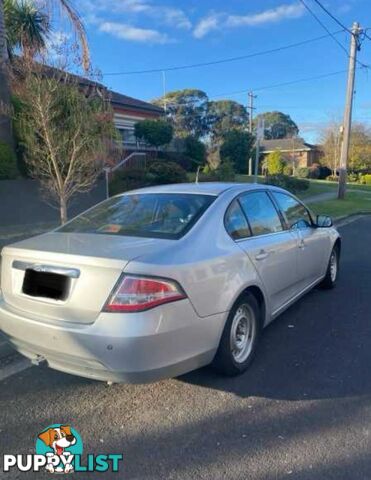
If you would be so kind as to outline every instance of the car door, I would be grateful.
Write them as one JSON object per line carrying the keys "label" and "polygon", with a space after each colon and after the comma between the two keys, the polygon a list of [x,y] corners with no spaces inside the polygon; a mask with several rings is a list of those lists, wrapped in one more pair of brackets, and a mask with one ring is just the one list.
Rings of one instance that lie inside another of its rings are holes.
{"label": "car door", "polygon": [[327,264],[326,255],[329,249],[328,242],[329,244],[328,236],[324,230],[319,228],[314,227],[310,213],[304,205],[291,195],[286,193],[273,191],[272,195],[283,215],[289,229],[294,232],[297,238],[298,252],[298,286],[301,291],[308,287],[319,279],[325,272]]}
{"label": "car door", "polygon": [[265,190],[260,191],[248,192],[240,196],[238,200],[249,225],[250,237],[238,240],[239,245],[247,253],[254,265],[270,298],[273,315],[296,294],[297,286],[297,241],[295,232],[285,230],[283,221],[273,202]]}

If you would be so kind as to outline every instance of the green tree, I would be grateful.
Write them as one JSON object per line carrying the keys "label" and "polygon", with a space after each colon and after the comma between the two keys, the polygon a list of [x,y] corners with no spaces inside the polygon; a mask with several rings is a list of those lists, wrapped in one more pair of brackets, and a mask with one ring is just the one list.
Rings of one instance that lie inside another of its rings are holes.
{"label": "green tree", "polygon": [[206,159],[206,147],[204,143],[196,138],[192,136],[188,136],[185,140],[185,155],[190,158],[195,166],[196,167],[205,165]]}
{"label": "green tree", "polygon": [[369,127],[361,123],[357,123],[352,126],[350,146],[349,157],[349,168],[353,170],[362,170],[371,169],[371,131]]}
{"label": "green tree", "polygon": [[[0,140],[12,147],[14,143],[13,140],[11,124],[11,97],[9,83],[9,59],[5,12],[4,4],[10,0],[0,0]],[[83,24],[77,12],[73,6],[71,0],[47,0],[42,4],[45,9],[47,15],[51,14],[53,16],[56,12],[56,8],[66,15],[72,26],[78,38],[82,53],[82,65],[87,72],[90,67],[90,54],[85,29]],[[10,37],[12,37],[12,33],[9,33]],[[27,39],[30,40],[30,34]]]}
{"label": "green tree", "polygon": [[[348,164],[350,170],[356,170],[371,169],[371,131],[369,127],[362,123],[358,122],[353,124],[350,139],[349,160]],[[340,124],[333,122],[326,125],[321,134],[321,144],[325,155],[321,163],[331,168],[334,174],[339,167],[341,144]]]}
{"label": "green tree", "polygon": [[282,157],[282,155],[281,151],[277,150],[277,151],[272,152],[267,156],[266,163],[269,176],[270,175],[272,175],[283,174],[285,163]]}
{"label": "green tree", "polygon": [[89,96],[81,92],[78,84],[70,77],[66,78],[66,73],[55,69],[52,75],[44,76],[44,66],[32,64],[32,69],[22,71],[22,79],[15,86],[16,93],[22,104],[15,119],[22,143],[25,147],[25,158],[32,176],[39,180],[46,197],[59,206],[61,223],[67,221],[67,206],[72,196],[79,192],[85,192],[91,189],[101,172],[114,136],[113,114],[103,91],[91,91]]}
{"label": "green tree", "polygon": [[249,117],[246,107],[239,103],[231,100],[222,100],[218,101],[211,101],[208,105],[208,127],[213,140],[220,140],[225,134],[231,130],[242,130],[246,128]]}
{"label": "green tree", "polygon": [[29,0],[4,0],[5,23],[8,43],[8,49],[11,54],[15,48],[19,48],[23,55],[34,57],[32,56],[46,48],[46,41],[50,33],[50,27],[49,16],[34,3]]}
{"label": "green tree", "polygon": [[298,135],[299,129],[295,122],[291,118],[289,115],[283,113],[278,111],[272,112],[267,112],[257,115],[255,119],[255,125],[257,125],[260,120],[264,120],[265,126],[265,139],[275,139],[290,138]]}
{"label": "green tree", "polygon": [[135,136],[139,139],[143,140],[151,146],[158,148],[171,142],[173,135],[173,127],[168,121],[164,120],[151,120],[147,119],[139,122],[135,124]]}
{"label": "green tree", "polygon": [[240,173],[247,173],[248,167],[248,160],[251,156],[255,139],[254,136],[249,133],[238,130],[232,130],[223,135],[223,142],[220,149],[220,153],[221,161],[228,161],[232,163],[236,171]]}
{"label": "green tree", "polygon": [[192,89],[186,89],[177,91],[170,92],[165,96],[154,100],[153,103],[166,109],[167,116],[173,123],[176,136],[181,138],[185,138],[190,135],[199,138],[204,137],[208,132],[207,114],[208,110],[208,98],[206,93],[200,90]]}
{"label": "green tree", "polygon": [[4,5],[3,0],[0,0],[0,142],[7,144],[11,149],[13,146],[13,141],[11,121],[11,99],[9,77],[9,59],[5,26],[5,22]]}

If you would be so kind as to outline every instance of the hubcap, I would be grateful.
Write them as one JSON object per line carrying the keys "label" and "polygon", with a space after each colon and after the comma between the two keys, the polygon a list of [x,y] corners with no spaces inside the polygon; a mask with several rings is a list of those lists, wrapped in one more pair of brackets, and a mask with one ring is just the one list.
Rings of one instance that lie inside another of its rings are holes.
{"label": "hubcap", "polygon": [[230,340],[232,356],[237,363],[241,363],[245,362],[251,353],[256,333],[256,326],[254,313],[249,305],[241,305],[236,312],[232,323]]}
{"label": "hubcap", "polygon": [[330,262],[330,271],[331,281],[334,282],[335,282],[337,275],[337,267],[338,269],[337,262],[337,256],[335,251],[333,251],[331,255]]}

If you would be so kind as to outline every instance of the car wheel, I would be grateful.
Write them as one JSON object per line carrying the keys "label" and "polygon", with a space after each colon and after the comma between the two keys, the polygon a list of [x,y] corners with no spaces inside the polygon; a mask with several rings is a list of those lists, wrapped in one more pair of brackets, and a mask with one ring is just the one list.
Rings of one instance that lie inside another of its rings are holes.
{"label": "car wheel", "polygon": [[339,249],[335,246],[332,251],[330,257],[325,278],[323,280],[320,285],[321,288],[326,289],[333,289],[336,284],[338,276],[339,270]]}
{"label": "car wheel", "polygon": [[224,328],[222,336],[213,364],[220,373],[230,376],[234,376],[245,372],[251,363],[255,355],[257,346],[261,331],[260,311],[258,303],[254,295],[247,293],[240,298],[231,310]]}

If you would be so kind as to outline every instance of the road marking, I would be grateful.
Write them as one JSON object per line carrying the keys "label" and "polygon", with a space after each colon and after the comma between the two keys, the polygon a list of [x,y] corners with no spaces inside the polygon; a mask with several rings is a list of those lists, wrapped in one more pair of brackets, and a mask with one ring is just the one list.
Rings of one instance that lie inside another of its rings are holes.
{"label": "road marking", "polygon": [[350,217],[344,218],[346,219],[341,220],[337,223],[335,223],[335,227],[338,228],[340,228],[360,219],[368,215],[361,214],[359,215],[355,215]]}
{"label": "road marking", "polygon": [[27,359],[23,357],[13,355],[3,359],[0,363],[0,382],[31,367],[32,363]]}

